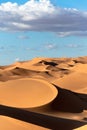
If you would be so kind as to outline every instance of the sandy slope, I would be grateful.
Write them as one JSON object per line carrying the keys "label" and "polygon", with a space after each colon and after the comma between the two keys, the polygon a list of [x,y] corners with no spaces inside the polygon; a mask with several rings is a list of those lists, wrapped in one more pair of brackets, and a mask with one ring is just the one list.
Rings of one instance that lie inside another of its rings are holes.
{"label": "sandy slope", "polygon": [[9,117],[1,116],[0,117],[0,130],[39,130],[37,129],[42,130],[48,130],[48,129],[38,126],[28,123],[15,119]]}
{"label": "sandy slope", "polygon": [[79,128],[73,130],[87,130],[87,125],[83,126]]}
{"label": "sandy slope", "polygon": [[[21,62],[17,62],[12,65],[6,66],[1,66],[0,68],[0,114],[1,112],[0,121],[0,128],[1,130],[5,130],[6,128],[14,130],[20,130],[18,129],[25,130],[29,129],[32,130],[36,129],[41,130],[46,129],[65,130],[65,126],[67,130],[78,129],[76,128],[82,129],[86,129],[87,119],[87,57],[79,57],[77,58],[34,58],[33,60],[29,61]],[[1,106],[2,105],[11,106],[9,107]],[[37,125],[32,125],[31,123],[35,124]],[[22,109],[17,109],[20,108]],[[31,113],[34,112],[36,113]],[[23,121],[18,121],[21,120]]]}
{"label": "sandy slope", "polygon": [[87,84],[87,73],[79,72],[75,72],[71,74],[63,77],[63,78],[55,80],[53,83],[63,88],[65,88],[76,92],[83,93],[87,94],[87,86],[86,88]]}
{"label": "sandy slope", "polygon": [[50,102],[57,96],[58,92],[56,88],[54,86],[47,82],[43,80],[39,79],[33,79],[31,78],[27,79],[29,78],[25,79],[17,80],[12,80],[5,83],[2,83],[0,87],[0,98],[1,104],[7,105],[10,106],[23,108],[34,107],[41,106],[46,104]]}

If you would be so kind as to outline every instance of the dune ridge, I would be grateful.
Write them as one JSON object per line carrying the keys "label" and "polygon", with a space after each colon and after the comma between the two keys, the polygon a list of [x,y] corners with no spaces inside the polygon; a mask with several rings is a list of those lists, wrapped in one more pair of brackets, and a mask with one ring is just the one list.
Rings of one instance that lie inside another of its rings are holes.
{"label": "dune ridge", "polygon": [[65,130],[65,126],[67,130],[79,129],[86,129],[87,125],[87,71],[87,56],[83,56],[85,57],[69,58],[35,58],[29,61],[27,61],[17,62],[11,65],[5,66],[0,66],[0,120],[0,128],[1,130],[5,130],[7,126],[9,130],[13,129],[13,130],[17,129],[26,130],[30,129],[37,130],[45,130],[51,129],[56,130],[60,129],[61,130]]}
{"label": "dune ridge", "polygon": [[[28,79],[24,79],[16,80],[12,81],[12,80],[7,82],[6,84],[3,83],[0,88],[0,94],[1,104],[2,104],[15,107],[23,108],[34,107],[41,106],[47,104],[53,100],[54,99],[55,99],[58,93],[57,89],[51,84],[43,80],[39,79],[27,78]],[[33,102],[32,100],[33,98]]]}

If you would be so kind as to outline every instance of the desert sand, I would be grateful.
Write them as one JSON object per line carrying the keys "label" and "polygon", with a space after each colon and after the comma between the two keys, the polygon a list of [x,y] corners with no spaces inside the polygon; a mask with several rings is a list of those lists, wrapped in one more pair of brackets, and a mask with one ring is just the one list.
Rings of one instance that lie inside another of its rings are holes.
{"label": "desert sand", "polygon": [[78,128],[74,130],[86,130],[87,129],[87,125],[83,126],[79,128]]}
{"label": "desert sand", "polygon": [[4,116],[0,116],[0,129],[3,130],[34,130],[32,129],[37,130],[39,129],[40,130],[48,130],[44,128],[39,126],[28,123],[15,119],[8,117]]}
{"label": "desert sand", "polygon": [[31,60],[27,61],[17,62],[11,65],[4,66],[0,66],[0,130],[34,130],[46,130],[50,129],[57,130],[86,130],[87,128],[87,56],[83,56],[85,57],[69,58],[35,58]]}

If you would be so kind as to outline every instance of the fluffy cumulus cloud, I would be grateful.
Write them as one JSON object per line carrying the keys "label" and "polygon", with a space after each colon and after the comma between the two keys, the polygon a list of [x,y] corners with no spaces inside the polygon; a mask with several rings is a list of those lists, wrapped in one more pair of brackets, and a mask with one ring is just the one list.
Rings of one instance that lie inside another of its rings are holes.
{"label": "fluffy cumulus cloud", "polygon": [[55,32],[61,37],[73,35],[78,36],[87,36],[87,11],[80,11],[76,9],[70,8],[62,8],[55,6],[48,0],[38,0],[40,1],[34,0],[29,0],[31,1],[27,1],[25,4],[19,5],[16,3],[6,2],[8,3],[2,3],[0,6],[0,30],[3,31],[42,31]]}

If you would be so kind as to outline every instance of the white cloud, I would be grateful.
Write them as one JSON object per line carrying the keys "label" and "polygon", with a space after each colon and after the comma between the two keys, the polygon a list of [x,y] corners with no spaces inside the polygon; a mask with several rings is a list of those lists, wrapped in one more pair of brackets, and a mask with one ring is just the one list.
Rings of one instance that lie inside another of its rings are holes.
{"label": "white cloud", "polygon": [[23,40],[24,39],[29,39],[30,37],[25,35],[22,35],[18,36],[18,38]]}
{"label": "white cloud", "polygon": [[66,47],[71,48],[82,48],[84,46],[80,44],[67,44]]}
{"label": "white cloud", "polygon": [[18,56],[15,60],[15,62],[21,61],[20,60],[20,58]]}
{"label": "white cloud", "polygon": [[87,31],[71,31],[69,32],[65,31],[67,32],[57,32],[57,35],[60,37],[64,37],[73,35],[74,36],[87,37]]}
{"label": "white cloud", "polygon": [[46,49],[51,50],[57,49],[59,47],[55,44],[49,43],[50,44],[46,44],[45,47]]}
{"label": "white cloud", "polygon": [[78,36],[87,36],[87,11],[80,11],[76,9],[68,8],[60,8],[55,6],[48,0],[38,0],[40,1],[35,0],[31,0],[25,3],[26,4],[19,5],[16,3],[6,2],[8,3],[2,3],[0,6],[0,30],[3,31],[40,31],[55,32],[61,37],[73,35]]}

